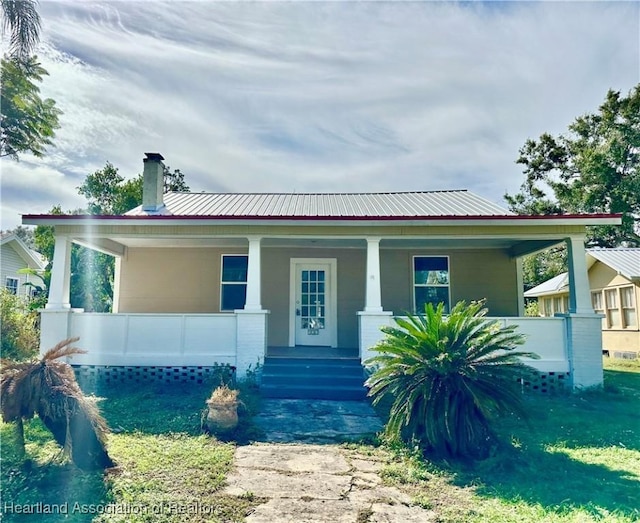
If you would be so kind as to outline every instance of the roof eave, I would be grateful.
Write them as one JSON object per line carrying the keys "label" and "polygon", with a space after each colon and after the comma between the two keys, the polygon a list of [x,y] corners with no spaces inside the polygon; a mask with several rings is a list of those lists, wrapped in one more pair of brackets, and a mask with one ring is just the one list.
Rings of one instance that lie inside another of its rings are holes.
{"label": "roof eave", "polygon": [[133,225],[174,225],[178,223],[194,225],[224,224],[229,225],[302,225],[328,225],[341,226],[362,223],[369,225],[387,225],[391,223],[398,225],[422,226],[427,225],[441,226],[452,225],[503,225],[507,224],[530,225],[581,225],[585,226],[604,225],[620,225],[621,215],[600,214],[584,215],[525,216],[520,215],[472,216],[268,216],[195,216],[173,215],[60,215],[26,214],[21,218],[24,225],[73,225],[104,224]]}

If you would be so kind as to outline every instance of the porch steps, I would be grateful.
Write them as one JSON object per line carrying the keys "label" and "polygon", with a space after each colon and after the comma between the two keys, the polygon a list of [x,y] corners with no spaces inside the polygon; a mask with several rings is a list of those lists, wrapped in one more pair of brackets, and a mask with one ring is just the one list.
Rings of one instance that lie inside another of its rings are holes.
{"label": "porch steps", "polygon": [[366,396],[367,389],[364,387],[365,375],[359,358],[326,359],[316,358],[301,358],[265,357],[262,373],[261,392],[264,397],[273,398],[308,399],[363,400]]}

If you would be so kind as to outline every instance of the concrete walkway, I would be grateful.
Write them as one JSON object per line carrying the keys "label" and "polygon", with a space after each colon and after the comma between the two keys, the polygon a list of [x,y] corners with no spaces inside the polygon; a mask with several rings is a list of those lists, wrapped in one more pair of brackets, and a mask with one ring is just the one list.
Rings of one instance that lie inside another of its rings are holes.
{"label": "concrete walkway", "polygon": [[321,443],[351,441],[373,436],[383,429],[382,423],[369,403],[364,401],[297,400],[293,399],[263,399],[260,412],[253,421],[264,433],[264,441],[273,442],[294,442]]}
{"label": "concrete walkway", "polygon": [[262,411],[253,421],[264,431],[266,442],[238,447],[235,454],[235,471],[228,476],[225,494],[237,496],[251,495],[267,500],[246,518],[247,523],[380,523],[384,522],[427,523],[435,520],[435,514],[412,503],[411,497],[395,488],[383,485],[379,472],[384,467],[385,453],[381,451],[368,452],[337,445],[339,441],[352,440],[374,435],[382,429],[382,424],[368,402],[304,400],[263,400]]}
{"label": "concrete walkway", "polygon": [[379,523],[385,522],[426,523],[436,520],[435,513],[415,505],[410,497],[393,487],[383,485],[379,473],[383,465],[383,458],[372,456],[357,450],[331,445],[289,444],[256,444],[237,448],[235,456],[235,471],[228,476],[224,494],[239,496],[251,495],[268,500],[257,506],[254,512],[245,519],[247,523]]}

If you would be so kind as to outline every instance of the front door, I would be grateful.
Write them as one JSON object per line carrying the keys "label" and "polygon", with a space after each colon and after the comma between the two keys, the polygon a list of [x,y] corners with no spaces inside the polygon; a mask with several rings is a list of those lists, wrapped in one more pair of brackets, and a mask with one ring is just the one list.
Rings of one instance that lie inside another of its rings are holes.
{"label": "front door", "polygon": [[292,275],[295,279],[293,283],[295,290],[293,303],[294,345],[319,346],[336,346],[336,338],[335,283],[335,260],[331,259],[293,259],[292,264]]}

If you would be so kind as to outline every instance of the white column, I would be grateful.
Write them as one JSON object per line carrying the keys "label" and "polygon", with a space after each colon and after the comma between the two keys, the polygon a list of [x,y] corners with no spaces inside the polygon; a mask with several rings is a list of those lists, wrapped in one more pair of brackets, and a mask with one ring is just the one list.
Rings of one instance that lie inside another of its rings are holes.
{"label": "white column", "polygon": [[586,255],[584,243],[584,236],[572,236],[565,240],[568,248],[569,288],[569,313],[592,314],[594,313],[591,302],[586,261]]}
{"label": "white column", "polygon": [[381,238],[375,238],[367,238],[366,284],[365,312],[382,312],[381,295],[380,265],[379,248]]}
{"label": "white column", "polygon": [[517,296],[517,304],[518,316],[522,317],[525,315],[524,296],[524,289],[523,266],[523,261],[522,257],[517,257],[515,261],[516,261],[516,274]]}
{"label": "white column", "polygon": [[249,311],[262,311],[261,300],[261,237],[249,237],[248,267],[247,274],[247,288],[246,301],[244,310]]}
{"label": "white column", "polygon": [[60,236],[56,235],[48,301],[45,308],[48,309],[70,309],[70,274],[71,252],[71,243],[66,236]]}

